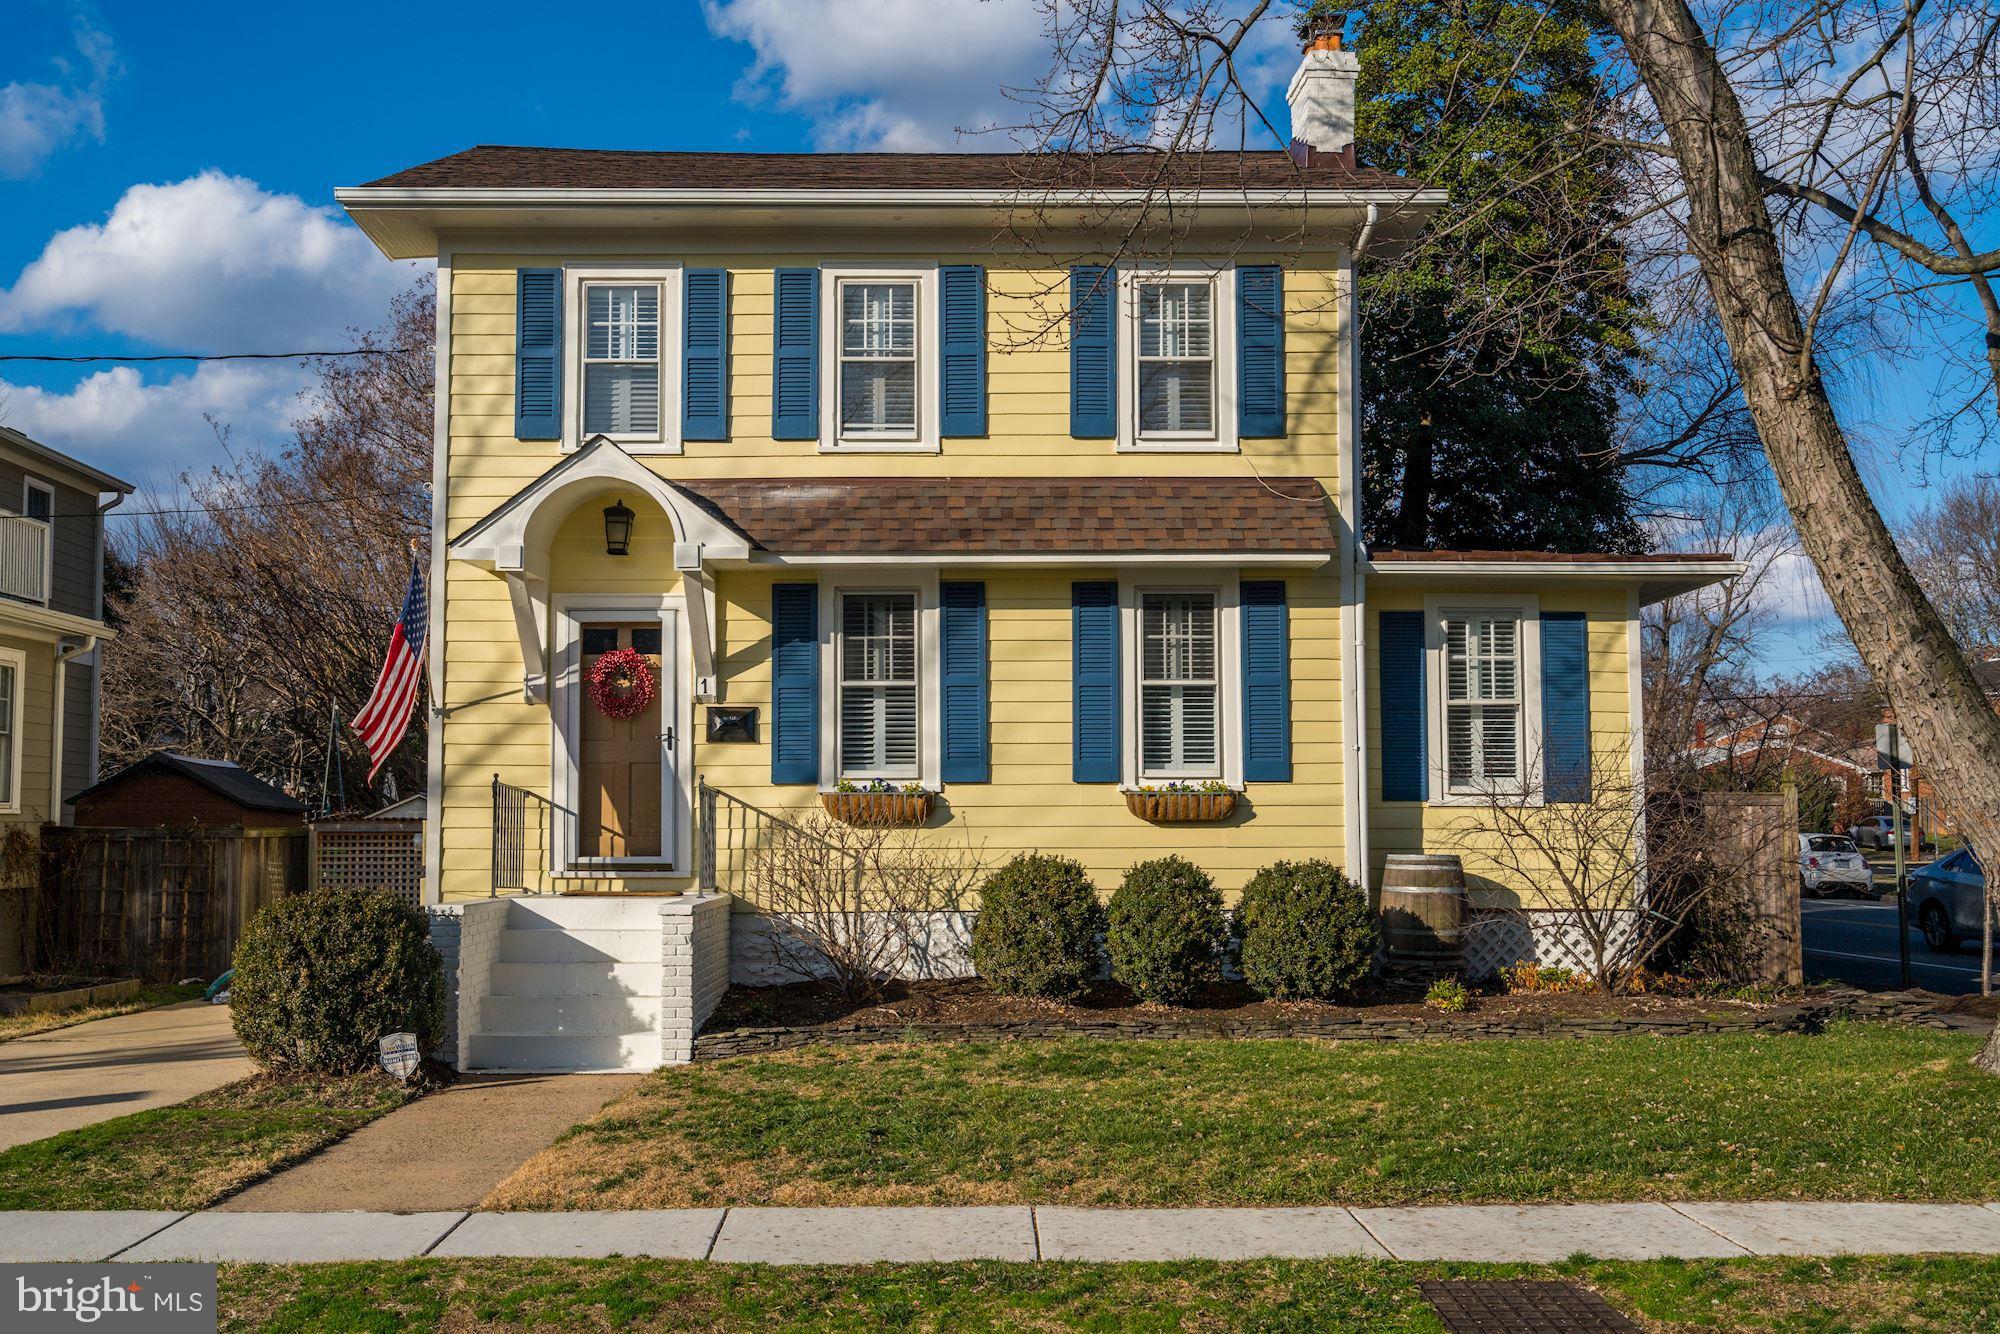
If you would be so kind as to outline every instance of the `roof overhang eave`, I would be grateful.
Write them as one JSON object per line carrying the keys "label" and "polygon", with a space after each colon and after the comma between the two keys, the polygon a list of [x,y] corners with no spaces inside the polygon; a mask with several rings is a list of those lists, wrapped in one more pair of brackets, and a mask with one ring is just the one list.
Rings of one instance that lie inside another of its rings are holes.
{"label": "roof overhang eave", "polygon": [[1441,585],[1480,589],[1526,587],[1636,587],[1644,606],[1732,579],[1746,572],[1747,565],[1739,561],[1634,562],[1622,561],[1429,561],[1370,561],[1366,575],[1370,581],[1392,586]]}
{"label": "roof overhang eave", "polygon": [[1025,552],[966,551],[798,552],[753,551],[747,558],[715,560],[716,568],[827,567],[918,564],[945,567],[1054,567],[1071,568],[1101,566],[1192,567],[1238,567],[1316,569],[1336,559],[1333,551],[1249,550],[1191,552],[1072,550]]}

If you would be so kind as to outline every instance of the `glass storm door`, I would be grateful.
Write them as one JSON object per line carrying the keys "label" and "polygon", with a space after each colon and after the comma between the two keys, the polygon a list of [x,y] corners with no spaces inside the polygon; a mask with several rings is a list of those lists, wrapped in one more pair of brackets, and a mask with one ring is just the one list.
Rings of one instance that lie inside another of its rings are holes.
{"label": "glass storm door", "polygon": [[[672,674],[663,671],[663,626],[659,623],[592,623],[580,625],[581,681],[587,684],[579,703],[577,856],[581,859],[664,861],[667,855],[663,797],[673,753],[673,740],[667,720],[675,717]],[[655,695],[645,710],[630,718],[609,718],[588,695],[587,682],[602,655],[620,648],[636,649],[646,660],[654,678]]]}

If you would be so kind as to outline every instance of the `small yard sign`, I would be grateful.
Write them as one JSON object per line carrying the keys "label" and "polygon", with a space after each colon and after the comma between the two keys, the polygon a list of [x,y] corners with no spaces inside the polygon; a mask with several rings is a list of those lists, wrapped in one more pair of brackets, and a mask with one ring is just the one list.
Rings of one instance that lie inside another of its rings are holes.
{"label": "small yard sign", "polygon": [[399,1080],[407,1081],[420,1065],[421,1054],[414,1034],[404,1032],[390,1034],[381,1038],[379,1044],[379,1060],[384,1071]]}

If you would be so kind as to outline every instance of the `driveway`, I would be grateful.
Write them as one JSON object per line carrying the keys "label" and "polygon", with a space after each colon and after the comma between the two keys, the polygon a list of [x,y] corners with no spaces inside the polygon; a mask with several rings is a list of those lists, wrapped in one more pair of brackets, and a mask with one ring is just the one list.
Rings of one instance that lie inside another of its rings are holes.
{"label": "driveway", "polygon": [[253,1073],[254,1066],[234,1037],[228,1008],[197,1001],[92,1022],[0,1043],[0,1150],[146,1109],[174,1104]]}
{"label": "driveway", "polygon": [[[1807,900],[1801,904],[1803,964],[1807,980],[1839,980],[1870,990],[1900,989],[1896,904],[1892,901],[1885,903],[1848,900]],[[1910,924],[1911,984],[1930,991],[1958,995],[1977,993],[1979,987],[1979,942],[1969,942],[1949,955],[1930,950],[1912,920]]]}

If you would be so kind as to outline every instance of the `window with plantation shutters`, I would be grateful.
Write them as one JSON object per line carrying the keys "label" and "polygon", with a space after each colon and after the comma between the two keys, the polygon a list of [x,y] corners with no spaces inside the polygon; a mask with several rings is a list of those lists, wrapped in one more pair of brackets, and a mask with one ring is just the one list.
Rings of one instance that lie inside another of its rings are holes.
{"label": "window with plantation shutters", "polygon": [[582,431],[585,438],[604,433],[616,439],[655,440],[661,436],[661,323],[662,289],[658,283],[586,283],[583,288]]}
{"label": "window with plantation shutters", "polygon": [[916,281],[844,280],[838,284],[839,338],[839,433],[843,439],[914,440],[918,434],[918,354],[917,285]]}
{"label": "window with plantation shutters", "polygon": [[837,752],[840,778],[918,778],[920,771],[918,714],[919,692],[917,597],[913,592],[870,592],[849,592],[841,595],[839,643],[836,647],[837,699]]}
{"label": "window with plantation shutters", "polygon": [[1220,776],[1221,767],[1218,696],[1217,596],[1211,591],[1143,592],[1139,608],[1139,766],[1141,780]]}
{"label": "window with plantation shutters", "polygon": [[1520,617],[1512,612],[1445,612],[1443,619],[1443,666],[1446,784],[1451,792],[1476,792],[1517,786],[1522,779],[1523,679]]}
{"label": "window with plantation shutters", "polygon": [[1210,438],[1215,435],[1215,306],[1212,280],[1176,280],[1164,281],[1141,280],[1137,285],[1137,413],[1139,439]]}

